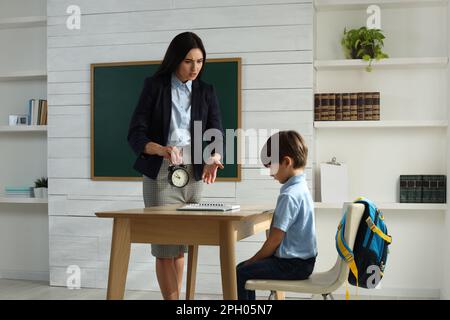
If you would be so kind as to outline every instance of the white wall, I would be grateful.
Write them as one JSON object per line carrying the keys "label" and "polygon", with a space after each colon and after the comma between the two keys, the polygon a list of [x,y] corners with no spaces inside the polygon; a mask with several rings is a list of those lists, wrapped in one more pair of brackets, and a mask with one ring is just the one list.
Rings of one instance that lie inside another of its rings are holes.
{"label": "white wall", "polygon": [[[313,155],[312,130],[312,25],[313,9],[310,1],[201,0],[179,1],[154,0],[114,1],[77,1],[82,11],[81,30],[69,30],[65,28],[66,10],[71,1],[48,0],[48,75],[49,123],[48,139],[50,263],[50,285],[62,286],[66,285],[66,268],[74,263],[82,268],[82,287],[106,287],[112,225],[110,220],[96,218],[93,212],[143,206],[141,182],[95,182],[90,180],[90,88],[89,67],[91,63],[120,61],[161,60],[171,39],[178,33],[189,30],[197,33],[204,42],[209,58],[242,57],[242,128],[263,128],[296,129],[306,136]],[[265,201],[274,207],[280,184],[260,175],[258,165],[245,165],[242,172],[243,182],[221,182],[204,188],[206,200],[218,200],[245,203]],[[133,245],[127,283],[127,289],[158,289],[149,245]],[[217,247],[200,247],[197,289],[199,293],[221,293],[219,256]],[[263,234],[237,244],[237,261],[248,258],[260,248]],[[309,183],[312,187],[312,156],[307,170]]]}
{"label": "white wall", "polygon": [[[0,203],[0,278],[14,278],[40,280],[49,280],[48,247],[48,217],[46,204],[20,204]],[[3,194],[5,186],[33,186],[36,179],[47,175],[47,141],[45,132],[37,133],[0,133],[0,194]],[[46,26],[28,28],[6,28],[0,27],[0,76],[15,73],[46,70]],[[8,125],[8,114],[28,114],[28,102],[29,98],[46,99],[46,79],[38,80],[0,80],[0,126]],[[0,23],[17,17],[38,16],[46,16],[46,0],[0,0]]]}

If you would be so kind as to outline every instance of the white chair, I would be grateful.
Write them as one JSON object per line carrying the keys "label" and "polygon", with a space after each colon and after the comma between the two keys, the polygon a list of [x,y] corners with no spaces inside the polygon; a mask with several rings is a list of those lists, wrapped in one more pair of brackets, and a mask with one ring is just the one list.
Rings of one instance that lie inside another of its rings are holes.
{"label": "white chair", "polygon": [[[331,300],[334,300],[332,293],[345,283],[348,277],[349,269],[345,261],[344,262],[339,255],[335,264],[329,271],[315,273],[313,272],[309,278],[305,280],[248,280],[245,286],[247,290],[272,290],[269,300],[275,296],[276,299],[284,299],[284,294],[280,292],[292,292],[312,294],[321,294],[325,301],[329,295]],[[348,245],[352,250],[361,219],[364,212],[364,204],[355,203],[345,203],[343,210],[347,210],[346,225],[344,236]]]}

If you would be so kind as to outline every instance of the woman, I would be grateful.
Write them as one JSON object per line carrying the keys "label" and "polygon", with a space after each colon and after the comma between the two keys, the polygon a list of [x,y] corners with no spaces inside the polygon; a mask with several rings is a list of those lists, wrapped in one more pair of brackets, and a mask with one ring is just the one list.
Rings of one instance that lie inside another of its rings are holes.
{"label": "woman", "polygon": [[[223,131],[217,97],[213,87],[200,80],[206,55],[201,39],[194,33],[186,32],[178,35],[171,41],[160,67],[152,77],[147,78],[129,127],[128,142],[138,157],[133,168],[143,174],[143,194],[146,207],[177,203],[200,202],[202,190],[202,182],[209,184],[215,181],[218,167],[223,170],[221,150],[215,150],[208,159],[202,159],[200,163],[194,163],[193,151],[196,145],[202,146],[202,137],[194,136],[194,121],[201,121],[202,134],[209,129],[218,129],[222,134],[219,138],[223,143]],[[182,281],[184,262],[184,255],[188,247],[181,245],[166,245],[152,244],[152,255],[156,257],[156,272],[159,285],[164,299],[179,299]],[[185,164],[190,175],[189,183],[183,188],[174,187],[168,183],[168,166],[181,163]]]}

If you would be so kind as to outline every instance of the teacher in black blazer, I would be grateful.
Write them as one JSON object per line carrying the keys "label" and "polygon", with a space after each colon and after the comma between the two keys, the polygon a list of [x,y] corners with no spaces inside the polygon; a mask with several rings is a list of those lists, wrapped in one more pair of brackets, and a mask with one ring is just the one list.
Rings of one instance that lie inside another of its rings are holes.
{"label": "teacher in black blazer", "polygon": [[[145,79],[144,86],[129,126],[128,141],[137,156],[134,167],[138,171],[143,174],[143,194],[146,207],[177,203],[200,202],[201,198],[203,183],[211,184],[215,181],[218,168],[223,169],[222,161],[223,153],[223,131],[218,101],[213,86],[200,80],[207,54],[200,38],[192,32],[185,32],[178,35],[171,41],[161,65],[154,75]],[[184,255],[188,246],[152,244],[152,255],[156,257],[156,275],[164,299],[179,299],[182,281],[184,262]],[[168,172],[170,165],[184,163],[190,176],[189,183],[181,189],[168,183]],[[215,135],[214,146],[220,145],[204,158],[202,150],[203,135],[207,129],[213,129],[220,133]],[[194,126],[202,130],[194,130]],[[194,151],[201,154],[194,155]]]}

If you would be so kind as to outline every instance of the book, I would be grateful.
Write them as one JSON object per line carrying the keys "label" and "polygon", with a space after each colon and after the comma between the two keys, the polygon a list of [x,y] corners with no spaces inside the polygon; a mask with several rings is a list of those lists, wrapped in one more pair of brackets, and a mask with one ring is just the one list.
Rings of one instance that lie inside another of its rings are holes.
{"label": "book", "polygon": [[357,93],[350,93],[350,119],[351,121],[355,121],[358,120],[357,105]]}
{"label": "book", "polygon": [[342,96],[342,120],[346,121],[350,121],[351,120],[350,101],[350,93],[343,93]]}
{"label": "book", "polygon": [[408,176],[404,175],[400,175],[400,203],[408,203],[408,192],[407,187],[408,189],[408,182],[407,184],[408,178]]}
{"label": "book", "polygon": [[329,101],[329,97],[328,93],[323,93],[322,95],[321,93],[320,106],[320,112],[321,116],[320,117],[322,121],[328,121],[328,111]]}
{"label": "book", "polygon": [[363,92],[359,92],[358,94],[357,92],[357,120],[361,121],[364,120],[365,120],[364,117],[365,107],[364,94]]}
{"label": "book", "polygon": [[369,121],[373,119],[372,116],[372,111],[373,107],[372,104],[372,93],[370,92],[365,92],[364,95],[364,119],[365,121]]}
{"label": "book", "polygon": [[372,92],[372,120],[380,120],[380,92]]}
{"label": "book", "polygon": [[343,119],[342,101],[342,95],[341,93],[337,93],[336,95],[335,93],[335,120],[338,121],[342,121]]}
{"label": "book", "polygon": [[335,93],[331,93],[329,94],[328,95],[328,102],[329,100],[328,107],[328,120],[331,121],[335,121],[336,119],[336,108],[335,103],[336,95]]}
{"label": "book", "polygon": [[321,119],[320,99],[320,94],[316,93],[314,96],[314,121],[320,121]]}

